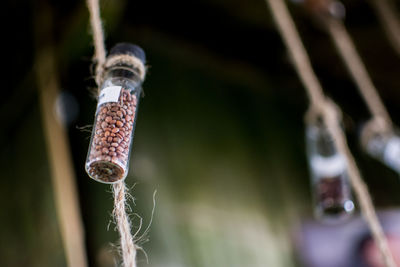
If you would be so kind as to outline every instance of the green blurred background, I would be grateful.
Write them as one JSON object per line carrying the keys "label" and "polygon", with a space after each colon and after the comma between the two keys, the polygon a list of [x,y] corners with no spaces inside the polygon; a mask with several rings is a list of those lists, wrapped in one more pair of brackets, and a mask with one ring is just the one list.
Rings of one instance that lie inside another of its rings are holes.
{"label": "green blurred background", "polygon": [[[144,225],[150,221],[153,191],[157,190],[157,204],[149,242],[143,245],[149,257],[149,265],[144,255],[139,252],[139,266],[213,266],[219,267],[246,266],[301,266],[292,240],[298,225],[312,214],[309,179],[305,154],[303,116],[308,104],[304,90],[290,63],[289,57],[263,0],[132,1],[116,0],[102,0],[101,8],[108,49],[120,41],[136,43],[146,50],[149,67],[148,75],[144,84],[145,96],[141,101],[127,183],[137,203],[131,209],[144,218]],[[0,108],[1,130],[1,150],[0,209],[2,213],[0,224],[0,266],[66,266],[57,220],[39,104],[35,56],[45,44],[54,46],[57,66],[53,74],[59,77],[62,91],[69,101],[64,112],[70,115],[67,127],[77,182],[90,266],[113,266],[117,251],[118,236],[111,221],[112,197],[110,187],[89,179],[84,168],[90,133],[82,131],[81,127],[92,124],[96,103],[89,90],[95,86],[90,69],[93,50],[85,1],[7,1],[3,3],[4,51],[3,94]],[[350,144],[377,206],[382,209],[400,205],[400,185],[398,175],[363,154],[358,143],[358,128],[370,117],[327,35],[298,5],[289,4],[316,71],[327,93],[342,106]],[[344,2],[347,9],[346,23],[379,91],[395,122],[400,123],[399,108],[400,100],[400,59],[389,44],[373,11],[366,1],[349,0]],[[132,216],[137,227],[139,221]]]}

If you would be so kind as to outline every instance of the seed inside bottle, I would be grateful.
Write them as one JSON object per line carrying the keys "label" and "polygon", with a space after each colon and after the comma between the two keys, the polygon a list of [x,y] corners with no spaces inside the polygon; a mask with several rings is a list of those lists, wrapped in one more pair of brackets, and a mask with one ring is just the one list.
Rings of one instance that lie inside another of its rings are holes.
{"label": "seed inside bottle", "polygon": [[[123,179],[126,175],[129,151],[133,129],[133,123],[124,124],[122,121],[129,121],[135,116],[136,110],[136,94],[131,95],[129,90],[122,88],[119,98],[117,102],[110,102],[101,104],[98,108],[98,113],[96,116],[94,134],[86,166],[88,172],[91,177],[102,182],[111,183]],[[132,114],[130,116],[124,114]],[[120,141],[124,138],[123,142]]]}

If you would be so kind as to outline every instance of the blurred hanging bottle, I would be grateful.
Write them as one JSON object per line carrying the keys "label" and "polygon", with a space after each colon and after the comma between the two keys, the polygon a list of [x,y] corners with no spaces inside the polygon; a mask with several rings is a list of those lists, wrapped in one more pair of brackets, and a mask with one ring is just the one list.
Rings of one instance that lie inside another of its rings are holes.
{"label": "blurred hanging bottle", "polygon": [[385,130],[385,127],[376,127],[375,121],[370,121],[372,122],[366,124],[362,130],[361,139],[362,146],[365,151],[371,156],[377,159],[390,168],[400,174],[400,137],[394,132],[390,129]]}
{"label": "blurred hanging bottle", "polygon": [[306,131],[306,137],[308,158],[311,175],[312,192],[315,208],[315,216],[322,221],[333,222],[341,221],[350,215],[354,209],[354,204],[352,200],[351,191],[348,178],[346,157],[338,152],[331,136],[325,127],[321,124],[315,125],[308,125]]}
{"label": "blurred hanging bottle", "polygon": [[[98,101],[94,124],[85,167],[87,172],[90,177],[100,182],[107,183],[113,183],[125,179],[128,172],[130,155],[137,114],[137,110],[142,89],[141,85],[143,81],[138,69],[125,58],[124,60],[120,60],[105,70],[104,82],[101,86]],[[120,43],[113,47],[110,53],[109,57],[128,56],[133,57],[135,61],[141,64],[145,64],[145,55],[143,50],[139,47],[135,45],[124,43]]]}

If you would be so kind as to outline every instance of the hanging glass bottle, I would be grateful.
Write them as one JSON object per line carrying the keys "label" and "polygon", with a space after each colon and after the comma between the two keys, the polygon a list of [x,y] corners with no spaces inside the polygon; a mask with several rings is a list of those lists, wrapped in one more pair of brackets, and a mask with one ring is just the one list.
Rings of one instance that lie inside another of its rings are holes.
{"label": "hanging glass bottle", "polygon": [[[107,183],[113,183],[124,179],[128,172],[131,147],[137,114],[137,110],[142,89],[141,88],[142,80],[136,68],[127,61],[121,60],[121,61],[106,69],[103,83],[100,88],[100,90],[92,135],[87,156],[85,169],[90,177],[100,182]],[[144,64],[145,62],[145,56],[144,52],[140,47],[130,44],[123,43],[115,45],[110,52],[109,57],[125,55],[129,55],[134,57]]]}
{"label": "hanging glass bottle", "polygon": [[400,174],[400,137],[395,133],[391,130],[379,130],[379,128],[375,129],[372,124],[367,124],[363,129],[361,139],[363,149],[371,156],[377,159],[390,168]]}
{"label": "hanging glass bottle", "polygon": [[345,218],[354,211],[354,205],[352,198],[351,191],[348,178],[346,157],[338,152],[331,136],[325,127],[322,125],[308,125],[306,131],[306,137],[308,158],[311,175],[312,192],[315,205],[315,214],[317,218],[326,221],[337,221]]}

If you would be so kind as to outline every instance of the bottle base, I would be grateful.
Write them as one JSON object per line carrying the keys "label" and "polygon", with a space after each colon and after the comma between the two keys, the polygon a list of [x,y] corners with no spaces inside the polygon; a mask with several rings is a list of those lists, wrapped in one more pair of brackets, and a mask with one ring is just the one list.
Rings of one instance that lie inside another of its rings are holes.
{"label": "bottle base", "polygon": [[86,165],[86,170],[90,178],[102,183],[112,184],[118,182],[122,180],[126,177],[125,172],[125,171],[122,167],[115,163],[108,161],[102,160],[98,160],[100,161],[94,161]]}

